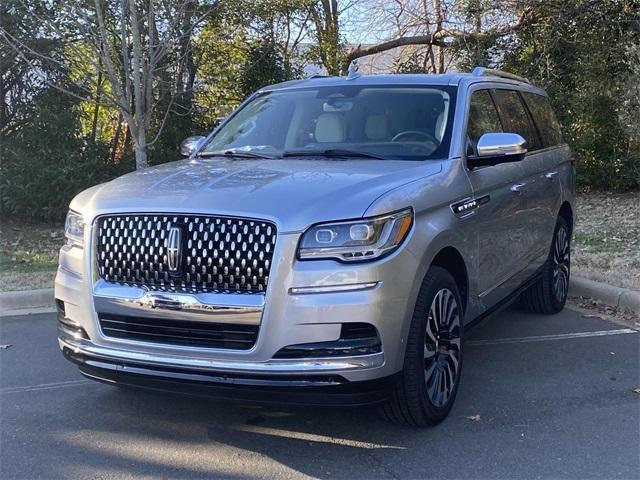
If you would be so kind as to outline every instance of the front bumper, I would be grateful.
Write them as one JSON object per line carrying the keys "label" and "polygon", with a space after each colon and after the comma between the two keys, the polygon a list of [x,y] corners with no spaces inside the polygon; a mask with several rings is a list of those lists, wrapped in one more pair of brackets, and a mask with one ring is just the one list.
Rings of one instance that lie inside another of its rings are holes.
{"label": "front bumper", "polygon": [[[159,309],[144,302],[105,302],[96,289],[97,281],[92,277],[91,252],[78,248],[62,248],[54,296],[65,304],[65,317],[86,331],[86,338],[61,330],[58,343],[66,357],[80,364],[83,374],[107,380],[114,376],[128,384],[145,383],[152,377],[168,381],[205,383],[262,388],[265,384],[277,388],[305,387],[327,387],[332,392],[373,381],[391,378],[402,369],[406,337],[418,287],[415,280],[421,278],[420,265],[409,249],[400,249],[389,257],[370,263],[341,265],[334,261],[299,262],[294,260],[299,234],[281,234],[277,240],[267,293],[262,306],[259,318],[255,319],[251,311],[236,315],[233,321],[259,324],[259,331],[255,344],[247,350],[189,347],[120,339],[105,335],[100,326],[98,312],[124,313],[121,309],[130,309],[130,314],[148,317],[169,315],[176,320],[187,313]],[[369,323],[377,330],[383,350],[374,354],[321,358],[274,358],[281,349],[294,345],[335,341],[340,337],[341,325],[350,323]],[[202,320],[217,313],[204,311],[199,305],[188,313],[192,318]],[[91,232],[86,232],[85,245],[90,245]],[[368,288],[350,290],[352,285],[364,285]]]}
{"label": "front bumper", "polygon": [[[65,358],[78,365],[81,373],[88,378],[105,383],[151,390],[263,403],[312,405],[332,405],[351,406],[375,404],[385,401],[389,396],[397,375],[368,381],[350,382],[340,375],[329,373],[341,365],[318,362],[314,375],[310,375],[309,366],[294,362],[278,362],[282,368],[289,368],[286,375],[267,373],[258,373],[254,370],[242,370],[228,371],[229,365],[224,365],[222,369],[211,368],[177,367],[177,363],[160,364],[156,361],[137,361],[113,358],[110,351],[105,356],[95,352],[96,348],[72,346],[76,343],[60,335],[59,342]],[[349,359],[343,359],[348,368],[352,368]],[[317,374],[323,368],[327,373]]]}
{"label": "front bumper", "polygon": [[96,360],[108,362],[126,364],[131,363],[155,369],[170,368],[177,368],[224,374],[271,374],[275,375],[324,374],[333,374],[346,373],[355,370],[380,368],[384,365],[384,352],[374,354],[345,357],[301,359],[273,359],[263,362],[219,360],[209,358],[187,357],[156,352],[151,353],[129,349],[102,346],[94,344],[91,340],[76,338],[60,330],[58,340],[61,349]]}

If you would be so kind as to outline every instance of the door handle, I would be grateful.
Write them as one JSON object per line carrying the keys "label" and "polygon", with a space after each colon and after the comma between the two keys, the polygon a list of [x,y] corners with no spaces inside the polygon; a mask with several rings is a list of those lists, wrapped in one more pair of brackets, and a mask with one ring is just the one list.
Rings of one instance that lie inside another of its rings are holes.
{"label": "door handle", "polygon": [[526,183],[516,183],[510,187],[511,192],[518,194],[521,194],[524,190],[527,185]]}
{"label": "door handle", "polygon": [[545,177],[550,180],[552,180],[558,175],[558,171],[550,171],[546,173],[545,172]]}

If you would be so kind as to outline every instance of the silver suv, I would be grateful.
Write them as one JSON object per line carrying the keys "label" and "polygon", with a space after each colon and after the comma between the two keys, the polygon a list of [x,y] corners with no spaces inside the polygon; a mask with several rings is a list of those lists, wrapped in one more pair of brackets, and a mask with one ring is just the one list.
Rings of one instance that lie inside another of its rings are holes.
{"label": "silver suv", "polygon": [[188,159],[135,172],[82,192],[71,202],[55,285],[61,350],[87,377],[110,383],[262,401],[359,405],[379,402],[384,417],[414,425],[432,425],[442,420],[450,411],[460,382],[464,327],[518,297],[528,310],[552,315],[565,305],[570,269],[570,242],[574,218],[575,176],[572,154],[563,139],[544,92],[523,79],[505,73],[477,68],[472,74],[321,77],[283,83],[257,91],[207,137],[191,138],[182,145]]}

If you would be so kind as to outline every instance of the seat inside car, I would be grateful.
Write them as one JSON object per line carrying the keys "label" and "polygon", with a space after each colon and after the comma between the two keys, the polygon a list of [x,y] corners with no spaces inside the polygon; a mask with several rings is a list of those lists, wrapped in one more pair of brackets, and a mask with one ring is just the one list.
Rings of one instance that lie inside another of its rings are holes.
{"label": "seat inside car", "polygon": [[442,110],[439,114],[436,121],[435,130],[435,134],[434,136],[438,139],[437,140],[441,142],[443,138],[446,125],[446,119],[444,110]]}
{"label": "seat inside car", "polygon": [[346,135],[346,131],[344,118],[341,114],[335,113],[324,113],[318,116],[315,127],[315,140],[320,143],[335,143],[344,142]]}
{"label": "seat inside car", "polygon": [[385,141],[389,139],[389,120],[385,114],[372,114],[367,117],[365,125],[365,134],[368,140],[375,141]]}

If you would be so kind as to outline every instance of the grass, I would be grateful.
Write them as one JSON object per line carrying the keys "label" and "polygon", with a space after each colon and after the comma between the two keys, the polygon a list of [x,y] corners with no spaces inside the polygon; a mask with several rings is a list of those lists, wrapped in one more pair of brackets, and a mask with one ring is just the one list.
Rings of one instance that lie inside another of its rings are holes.
{"label": "grass", "polygon": [[577,220],[574,238],[572,263],[573,273],[590,279],[640,291],[640,210],[640,193],[634,192],[623,194],[601,193],[583,193],[578,196]]}
{"label": "grass", "polygon": [[58,252],[64,241],[62,224],[47,224],[20,222],[13,220],[3,220],[0,226],[0,291],[20,290],[52,287],[58,260]]}
{"label": "grass", "polygon": [[[578,198],[578,209],[573,248],[572,268],[574,274],[595,280],[640,291],[640,208],[640,192],[624,194],[598,193],[581,193]],[[34,224],[3,221],[0,230],[0,291],[52,287],[59,249],[64,242],[61,224]]]}

